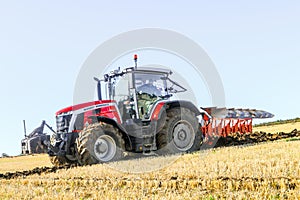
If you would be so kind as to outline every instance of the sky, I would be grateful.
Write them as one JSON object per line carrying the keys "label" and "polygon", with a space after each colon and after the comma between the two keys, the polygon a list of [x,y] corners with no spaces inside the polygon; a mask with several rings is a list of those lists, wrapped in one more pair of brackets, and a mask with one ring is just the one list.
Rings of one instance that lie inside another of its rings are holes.
{"label": "sky", "polygon": [[[226,97],[226,107],[257,108],[272,112],[276,116],[271,120],[286,119],[299,117],[300,109],[300,94],[298,89],[300,69],[300,1],[294,1],[231,1],[181,1],[175,0],[157,1],[81,1],[77,0],[53,1],[43,1],[33,0],[19,1],[13,0],[9,1],[0,0],[0,60],[1,124],[0,153],[6,153],[10,155],[18,155],[21,151],[20,141],[23,137],[23,130],[22,119],[26,120],[28,133],[45,120],[55,128],[55,112],[60,109],[72,105],[74,87],[77,77],[83,63],[94,49],[107,40],[121,33],[140,28],[160,28],[175,31],[188,37],[199,44],[206,52],[213,61],[222,79]],[[203,104],[210,107],[207,92],[203,92]],[[147,61],[140,60],[141,64],[146,64],[152,58],[148,56]]]}

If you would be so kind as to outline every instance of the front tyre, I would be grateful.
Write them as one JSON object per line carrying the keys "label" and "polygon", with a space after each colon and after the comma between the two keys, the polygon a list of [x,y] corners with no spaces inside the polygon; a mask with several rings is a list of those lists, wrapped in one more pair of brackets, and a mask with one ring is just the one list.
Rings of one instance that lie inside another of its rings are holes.
{"label": "front tyre", "polygon": [[89,165],[93,164],[100,163],[115,161],[122,159],[124,155],[125,143],[123,139],[121,134],[118,129],[109,124],[103,123],[96,123],[98,124],[93,124],[89,126],[80,132],[76,142],[78,154],[78,160],[81,165]]}

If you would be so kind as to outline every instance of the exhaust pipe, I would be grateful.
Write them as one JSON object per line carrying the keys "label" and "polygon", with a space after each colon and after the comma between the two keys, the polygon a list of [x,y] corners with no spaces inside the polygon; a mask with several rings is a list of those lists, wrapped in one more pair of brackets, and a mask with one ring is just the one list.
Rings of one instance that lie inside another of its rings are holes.
{"label": "exhaust pipe", "polygon": [[26,123],[24,119],[23,121],[24,133],[25,139],[27,137],[26,128]]}
{"label": "exhaust pipe", "polygon": [[98,97],[98,100],[101,101],[102,100],[101,85],[101,80],[97,79],[99,78],[94,77],[94,80],[97,81],[97,91],[98,95],[97,93]]}

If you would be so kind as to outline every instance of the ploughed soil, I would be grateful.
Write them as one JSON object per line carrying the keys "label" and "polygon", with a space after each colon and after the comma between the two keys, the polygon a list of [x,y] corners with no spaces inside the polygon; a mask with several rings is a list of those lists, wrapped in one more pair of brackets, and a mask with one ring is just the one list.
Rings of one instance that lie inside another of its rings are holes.
{"label": "ploughed soil", "polygon": [[296,130],[295,128],[292,132],[288,133],[281,132],[272,134],[274,133],[258,132],[242,134],[236,133],[231,134],[226,137],[215,138],[218,139],[215,146],[213,147],[232,146],[249,144],[253,144],[262,142],[266,142],[278,140],[291,138],[291,140],[293,140],[292,138],[300,137],[300,131]]}

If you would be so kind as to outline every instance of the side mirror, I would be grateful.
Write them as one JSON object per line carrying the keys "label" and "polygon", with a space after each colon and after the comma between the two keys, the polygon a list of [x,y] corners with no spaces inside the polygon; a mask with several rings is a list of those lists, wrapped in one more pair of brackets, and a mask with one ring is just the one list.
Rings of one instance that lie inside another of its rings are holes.
{"label": "side mirror", "polygon": [[96,77],[94,77],[94,80],[98,82],[101,81]]}

